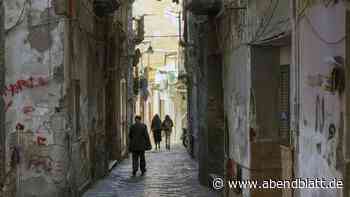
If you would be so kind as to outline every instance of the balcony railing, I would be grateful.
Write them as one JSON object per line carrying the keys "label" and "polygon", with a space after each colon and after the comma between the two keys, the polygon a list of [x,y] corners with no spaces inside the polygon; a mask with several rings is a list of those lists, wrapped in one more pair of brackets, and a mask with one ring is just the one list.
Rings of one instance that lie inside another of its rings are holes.
{"label": "balcony railing", "polygon": [[144,33],[145,35],[144,26],[144,16],[143,16],[138,19],[134,19],[134,32],[135,36],[134,41],[136,45],[141,43],[144,39]]}
{"label": "balcony railing", "polygon": [[117,10],[119,8],[120,4],[119,0],[94,0],[93,4],[94,6],[94,11],[96,15],[101,17],[103,16],[107,16],[111,14]]}

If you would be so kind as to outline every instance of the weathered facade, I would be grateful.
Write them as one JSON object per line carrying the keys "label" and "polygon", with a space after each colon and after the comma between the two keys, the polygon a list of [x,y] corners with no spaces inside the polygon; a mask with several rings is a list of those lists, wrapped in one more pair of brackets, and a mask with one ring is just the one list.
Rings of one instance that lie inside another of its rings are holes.
{"label": "weathered facade", "polygon": [[[5,84],[5,61],[4,57],[5,49],[5,33],[4,26],[5,14],[4,5],[3,1],[0,1],[0,44],[1,42],[0,49],[1,53],[0,58],[0,85],[2,88]],[[5,123],[4,125],[5,120],[5,116],[4,109],[5,105],[3,101],[4,100],[1,100],[0,105],[0,118],[1,116],[0,125],[0,177],[1,183],[2,183],[5,176],[5,152],[6,148],[5,143]],[[0,184],[1,188],[3,184]]]}
{"label": "weathered facade", "polygon": [[[185,29],[186,65],[189,83],[189,128],[193,137],[193,152],[199,161],[201,182],[205,184],[209,181],[206,172],[211,172],[205,159],[213,159],[217,162],[222,161],[207,154],[210,146],[222,148],[219,135],[211,142],[207,140],[207,135],[214,132],[210,127],[211,114],[210,103],[212,97],[224,103],[222,114],[224,118],[216,117],[217,125],[224,119],[224,130],[220,131],[224,134],[225,152],[221,152],[225,157],[225,176],[229,179],[235,178],[242,179],[265,180],[273,179],[280,180],[298,178],[336,178],[348,181],[347,146],[347,87],[347,79],[348,47],[348,1],[305,1],[301,0],[289,1],[237,1],[231,0],[221,1],[222,6],[213,6],[212,1],[193,1],[183,4],[186,12]],[[348,185],[344,189],[324,190],[250,190],[246,189],[235,191],[227,189],[226,196],[331,196],[348,196]],[[221,73],[222,78],[216,78],[222,84],[212,84],[217,89],[224,89],[222,98],[210,90],[215,71],[210,71],[208,76],[208,69],[212,69]],[[195,6],[191,6],[194,2],[203,3],[198,11]],[[208,57],[214,54],[217,59],[215,64],[215,58]],[[220,111],[220,106],[216,105],[216,110]],[[203,44],[203,40],[209,41]]]}
{"label": "weathered facade", "polygon": [[[185,35],[183,46],[187,48],[185,64],[186,65],[188,82],[188,117],[189,137],[191,140],[190,151],[194,157],[198,160],[199,166],[199,176],[200,182],[204,185],[210,185],[209,177],[213,175],[224,175],[224,124],[222,76],[222,70],[223,66],[222,59],[222,54],[219,50],[220,45],[217,39],[217,31],[215,31],[215,14],[219,13],[218,7],[220,7],[220,2],[216,0],[214,4],[210,3],[206,4],[200,1],[184,1]],[[200,6],[196,3],[203,4]]]}
{"label": "weathered facade", "polygon": [[76,1],[12,0],[5,0],[5,50],[5,87],[2,91],[5,119],[4,123],[5,129],[4,133],[6,152],[6,173],[0,173],[3,182],[0,195],[8,197],[17,196],[80,196],[88,186],[108,172],[110,161],[121,160],[127,153],[127,128],[132,117],[133,101],[132,82],[132,63],[134,48],[131,8],[132,1],[112,1],[107,10],[102,1]]}
{"label": "weathered facade", "polygon": [[[350,22],[343,2],[326,4],[319,3],[310,4],[297,25],[295,31],[296,36],[298,41],[295,45],[295,52],[293,57],[296,65],[300,65],[298,86],[293,88],[300,91],[299,102],[299,112],[298,116],[299,126],[295,144],[295,162],[296,176],[301,177],[317,177],[338,178],[347,182],[349,174],[348,169],[349,148],[347,140],[349,135],[348,120],[347,116],[349,103],[348,94],[349,87],[347,83],[349,75],[344,73],[348,73],[348,61],[350,57],[346,53],[349,49],[350,45],[347,41],[349,37],[349,30],[347,26]],[[297,191],[297,195],[309,197],[314,196],[349,196],[349,188],[345,187],[343,190]]]}

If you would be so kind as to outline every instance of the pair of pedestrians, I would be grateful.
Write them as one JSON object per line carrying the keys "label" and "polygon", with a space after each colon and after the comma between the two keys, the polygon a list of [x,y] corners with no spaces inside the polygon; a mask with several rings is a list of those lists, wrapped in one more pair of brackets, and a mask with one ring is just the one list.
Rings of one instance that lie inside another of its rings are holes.
{"label": "pair of pedestrians", "polygon": [[169,115],[166,115],[164,121],[162,122],[158,114],[155,114],[152,120],[151,128],[152,130],[155,143],[156,147],[155,149],[158,150],[156,149],[160,150],[160,143],[162,140],[162,130],[164,131],[165,135],[166,140],[165,138],[166,149],[170,150],[170,139],[172,131],[172,127],[174,126],[173,122]]}

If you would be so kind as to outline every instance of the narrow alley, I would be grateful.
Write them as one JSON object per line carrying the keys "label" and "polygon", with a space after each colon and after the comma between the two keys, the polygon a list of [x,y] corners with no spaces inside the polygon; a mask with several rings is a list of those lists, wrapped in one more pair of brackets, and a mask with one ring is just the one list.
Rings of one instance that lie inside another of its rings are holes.
{"label": "narrow alley", "polygon": [[350,197],[350,0],[0,0],[0,197]]}
{"label": "narrow alley", "polygon": [[198,176],[198,165],[191,159],[186,150],[182,145],[178,144],[170,151],[163,149],[159,151],[157,150],[146,152],[147,170],[145,176],[140,176],[140,171],[136,177],[132,177],[131,163],[131,159],[126,159],[116,166],[112,171],[109,176],[102,180],[97,182],[92,188],[83,195],[83,197],[217,197],[218,193],[205,187],[200,185],[197,178]]}

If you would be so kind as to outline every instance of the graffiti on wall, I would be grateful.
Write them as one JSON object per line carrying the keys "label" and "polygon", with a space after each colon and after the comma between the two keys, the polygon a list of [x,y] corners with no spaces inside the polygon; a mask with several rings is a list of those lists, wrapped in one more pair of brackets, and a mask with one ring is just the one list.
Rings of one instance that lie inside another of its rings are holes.
{"label": "graffiti on wall", "polygon": [[43,171],[47,173],[50,173],[52,169],[52,163],[53,161],[51,157],[49,156],[36,155],[32,155],[30,159],[27,164],[27,169],[35,171],[35,172],[39,173]]}
{"label": "graffiti on wall", "polygon": [[314,88],[318,87],[322,87],[324,76],[320,74],[316,74],[318,75],[308,75],[306,80],[306,84],[311,87]]}
{"label": "graffiti on wall", "polygon": [[328,140],[330,140],[334,138],[336,133],[336,128],[334,124],[332,122],[329,126],[328,136]]}
{"label": "graffiti on wall", "polygon": [[322,133],[324,128],[325,122],[325,101],[323,96],[321,99],[319,95],[317,95],[316,99],[315,116],[315,131],[318,132]]}
{"label": "graffiti on wall", "polygon": [[80,153],[79,158],[80,156],[80,161],[82,162],[80,168],[80,175],[84,178],[88,178],[89,176],[89,169],[87,161],[88,161],[88,157],[87,142],[83,141],[85,142],[81,142],[80,147]]}
{"label": "graffiti on wall", "polygon": [[338,137],[337,135],[338,141],[337,146],[335,152],[336,150],[336,169],[338,169],[338,170],[343,167],[344,161],[345,161],[344,158],[343,145],[344,141],[342,140],[344,136],[344,123],[345,125],[344,118],[344,112],[341,112],[340,115],[339,125],[338,132]]}
{"label": "graffiti on wall", "polygon": [[41,76],[37,77],[32,77],[32,76],[25,80],[21,79],[16,81],[15,83],[7,85],[2,93],[2,95],[7,96],[8,94],[12,96],[14,96],[19,93],[26,89],[30,89],[44,86],[48,85],[48,78],[46,77]]}
{"label": "graffiti on wall", "polygon": [[[13,104],[13,97],[21,92],[26,89],[31,89],[46,86],[49,84],[49,78],[47,77],[41,76],[35,77],[31,76],[27,79],[20,79],[16,81],[16,82],[12,84],[6,85],[0,94],[5,102],[5,111],[6,113]],[[30,110],[35,110],[32,108],[27,108],[22,110],[26,112],[26,113],[30,113]]]}
{"label": "graffiti on wall", "polygon": [[[12,151],[11,158],[11,165],[14,166],[19,163],[20,163],[24,170],[26,169],[25,173],[33,174],[37,174],[40,176],[44,175],[49,177],[57,184],[62,183],[65,179],[63,174],[65,161],[63,157],[58,157],[66,154],[65,147],[61,145],[58,146],[54,144],[53,135],[52,133],[48,132],[47,127],[49,127],[50,121],[43,121],[39,124],[39,128],[33,130],[28,126],[23,123],[19,122],[16,123],[14,132],[9,133],[9,143],[10,147],[19,147],[16,149],[12,149],[18,151]],[[60,158],[58,161],[56,157]]]}

